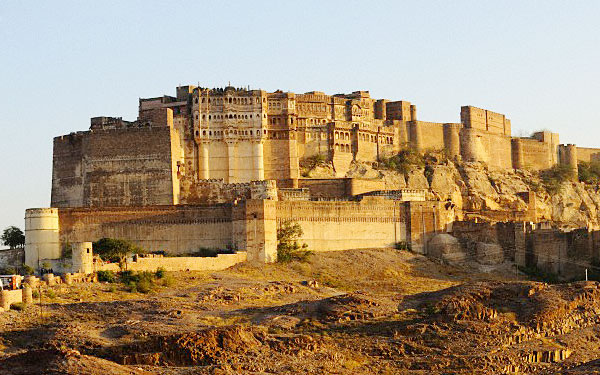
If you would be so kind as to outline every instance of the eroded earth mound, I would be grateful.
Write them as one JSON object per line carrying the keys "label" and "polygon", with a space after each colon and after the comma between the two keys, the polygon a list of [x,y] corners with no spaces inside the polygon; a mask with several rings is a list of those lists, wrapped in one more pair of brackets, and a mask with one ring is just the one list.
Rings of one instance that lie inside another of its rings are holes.
{"label": "eroded earth mound", "polygon": [[[411,253],[387,249],[323,253],[315,254],[308,263],[279,264],[256,267],[245,265],[219,272],[173,274],[176,286],[159,288],[146,295],[127,292],[124,287],[102,284],[56,285],[43,292],[49,302],[43,306],[41,323],[39,305],[0,314],[0,374],[276,374],[451,374],[504,374],[519,373],[542,374],[585,374],[600,371],[600,283],[590,282],[550,285],[526,280],[521,276],[475,272],[436,263]],[[48,297],[51,288],[56,297]]]}

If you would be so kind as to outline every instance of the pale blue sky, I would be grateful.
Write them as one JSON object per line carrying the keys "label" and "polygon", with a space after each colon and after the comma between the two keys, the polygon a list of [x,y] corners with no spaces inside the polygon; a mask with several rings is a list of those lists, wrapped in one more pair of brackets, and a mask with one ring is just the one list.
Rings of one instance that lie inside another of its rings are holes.
{"label": "pale blue sky", "polygon": [[600,147],[600,1],[294,1],[95,1],[50,1],[0,0],[0,114],[1,140],[0,229],[12,224],[23,227],[24,208],[49,206],[53,136],[89,128],[89,117],[105,115],[136,119],[137,98],[173,94],[176,85],[190,83],[220,87],[231,81],[232,85],[298,92],[317,90],[331,93],[369,90],[373,97],[408,100],[417,105],[420,120],[458,122],[460,105],[474,105],[507,114],[513,124],[513,134],[525,135],[544,127],[560,133],[561,142]]}

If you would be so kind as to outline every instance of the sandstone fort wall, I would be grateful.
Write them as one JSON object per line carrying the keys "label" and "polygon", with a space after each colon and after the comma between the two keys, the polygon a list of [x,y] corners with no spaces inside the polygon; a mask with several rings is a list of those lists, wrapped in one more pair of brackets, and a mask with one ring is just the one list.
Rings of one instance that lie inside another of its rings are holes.
{"label": "sandstone fort wall", "polygon": [[354,202],[277,202],[277,220],[279,224],[287,220],[299,223],[303,230],[302,240],[314,251],[326,251],[359,248],[390,247],[396,242],[405,241],[406,237],[404,214],[404,207],[395,201],[383,201],[375,204],[369,204]]}
{"label": "sandstone fort wall", "polygon": [[577,147],[577,160],[586,162],[595,161],[595,162],[600,161],[600,148],[591,148]]}
{"label": "sandstone fort wall", "polygon": [[[247,252],[240,251],[234,254],[219,254],[215,257],[138,257],[135,261],[127,263],[127,270],[136,271],[148,271],[153,272],[160,268],[169,271],[213,271],[226,269],[236,264],[247,261]],[[102,270],[113,271],[115,272],[120,271],[118,264],[114,263],[108,263],[96,268],[96,271]]]}
{"label": "sandstone fort wall", "polygon": [[460,132],[460,136],[461,156],[464,161],[478,161],[486,163],[491,169],[503,169],[512,168],[512,160],[511,137],[503,135],[491,133],[473,128],[463,128]]}
{"label": "sandstone fort wall", "polygon": [[24,262],[25,258],[25,253],[23,248],[19,248],[15,249],[10,249],[0,250],[0,268],[17,267],[21,267]]}
{"label": "sandstone fort wall", "polygon": [[93,208],[64,209],[59,211],[60,239],[62,243],[75,242],[96,241],[103,237],[119,238],[129,240],[150,251],[165,251],[172,254],[178,254],[192,252],[202,247],[213,248],[225,248],[233,245],[232,205],[217,205],[215,206],[159,206],[145,207]]}
{"label": "sandstone fort wall", "polygon": [[117,129],[88,131],[55,138],[54,143],[53,176],[51,205],[55,207],[106,206],[169,204],[174,204],[173,189],[174,191],[171,152],[171,129],[167,127],[157,128]]}
{"label": "sandstone fort wall", "polygon": [[444,131],[443,124],[439,123],[430,122],[418,121],[416,125],[420,128],[420,148],[424,150],[430,149],[439,150],[443,150],[445,145],[444,140]]}

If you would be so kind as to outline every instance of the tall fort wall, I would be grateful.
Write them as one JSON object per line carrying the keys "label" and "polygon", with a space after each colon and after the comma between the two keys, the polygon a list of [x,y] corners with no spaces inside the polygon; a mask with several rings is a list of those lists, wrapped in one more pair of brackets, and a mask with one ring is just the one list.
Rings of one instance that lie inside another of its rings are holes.
{"label": "tall fort wall", "polygon": [[150,251],[163,251],[173,254],[180,254],[197,250],[201,247],[216,248],[225,248],[233,245],[232,240],[233,222],[231,205],[201,206],[170,206],[95,208],[72,208],[59,210],[60,242],[65,243],[96,241],[103,237],[127,239]]}
{"label": "tall fort wall", "polygon": [[151,128],[94,130],[54,138],[53,176],[51,200],[52,207],[106,206],[170,204],[177,203],[173,191],[173,169],[171,155],[171,129],[167,127]]}
{"label": "tall fort wall", "polygon": [[37,268],[41,261],[61,258],[62,247],[69,243],[88,243],[104,237],[118,238],[134,242],[148,251],[163,251],[169,254],[183,254],[197,251],[200,247],[217,248],[231,248],[246,252],[248,261],[269,262],[276,260],[277,236],[277,227],[289,219],[300,224],[304,233],[301,239],[312,251],[321,251],[394,246],[395,242],[406,241],[416,251],[425,253],[427,241],[433,234],[444,230],[454,215],[439,202],[402,202],[376,197],[364,197],[361,202],[343,201],[278,201],[266,199],[249,199],[234,203],[211,205],[185,205],[125,207],[31,209],[26,211],[26,264]]}
{"label": "tall fort wall", "polygon": [[446,209],[437,202],[402,202],[372,197],[366,197],[362,202],[291,202],[283,201],[277,202],[277,220],[279,224],[289,220],[296,222],[302,227],[303,233],[301,239],[311,250],[320,251],[327,251],[363,248],[392,247],[395,243],[404,241],[412,245],[413,249],[418,252],[426,253],[426,243],[435,233],[443,231],[451,218]]}
{"label": "tall fort wall", "polygon": [[600,148],[591,148],[577,147],[577,160],[580,161],[588,162],[595,161],[600,161]]}

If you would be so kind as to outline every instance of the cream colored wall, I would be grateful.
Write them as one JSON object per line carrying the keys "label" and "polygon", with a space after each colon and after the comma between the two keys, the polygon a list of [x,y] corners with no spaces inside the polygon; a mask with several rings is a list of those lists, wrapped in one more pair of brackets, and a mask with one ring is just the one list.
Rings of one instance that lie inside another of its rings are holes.
{"label": "cream colored wall", "polygon": [[277,202],[277,215],[278,225],[287,220],[297,222],[303,229],[302,241],[308,245],[310,250],[319,251],[341,250],[359,248],[390,247],[396,242],[406,240],[406,224],[404,219],[402,203],[375,198],[370,203],[348,202],[289,202],[283,201]]}
{"label": "cream colored wall", "polygon": [[396,234],[394,234],[394,223],[390,221],[386,223],[376,222],[358,222],[330,221],[316,222],[312,221],[298,220],[303,230],[302,242],[306,243],[311,251],[328,251],[367,248],[373,248],[394,247],[395,240],[402,241],[406,240],[406,235],[404,223],[396,222]]}
{"label": "cream colored wall", "polygon": [[[247,257],[247,253],[242,251],[234,254],[220,254],[216,257],[172,257],[138,258],[136,262],[127,262],[127,269],[134,271],[155,271],[159,268],[163,268],[167,271],[214,271],[226,269],[236,264],[246,261]],[[114,271],[118,270],[118,265],[115,269],[115,264],[107,264],[97,268],[97,270],[110,270]]]}
{"label": "cream colored wall", "polygon": [[511,138],[507,136],[497,134],[493,134],[475,129],[469,128],[462,128],[460,133],[461,156],[464,161],[478,161],[486,163],[492,169],[511,169],[513,165],[512,160],[512,153]]}
{"label": "cream colored wall", "polygon": [[230,182],[228,180],[229,173],[228,172],[229,165],[227,144],[222,141],[214,141],[209,144],[209,178],[214,179],[222,179],[226,182]]}
{"label": "cream colored wall", "polygon": [[436,150],[444,149],[444,135],[443,124],[441,123],[418,121],[416,125],[421,127],[421,145],[424,151],[425,150],[431,149]]}
{"label": "cream colored wall", "polygon": [[277,179],[298,178],[299,173],[298,166],[298,153],[295,140],[283,140],[269,139],[264,141],[264,173],[265,179]]}
{"label": "cream colored wall", "polygon": [[131,241],[150,251],[164,251],[174,254],[179,254],[194,251],[200,247],[219,248],[224,248],[230,245],[232,236],[231,215],[231,207],[225,205],[207,207],[197,206],[171,206],[131,207],[100,209],[72,209],[60,211],[60,239],[63,243],[68,242],[73,243],[77,242],[96,241],[103,237],[119,238]]}
{"label": "cream colored wall", "polygon": [[228,246],[231,238],[231,223],[182,223],[174,224],[168,223],[162,224],[149,222],[143,223],[116,222],[104,224],[82,224],[69,233],[65,233],[62,238],[74,242],[89,240],[96,241],[103,237],[126,239],[135,243],[148,251],[165,251],[171,254],[180,254],[194,251],[201,247],[216,248],[224,248]]}
{"label": "cream colored wall", "polygon": [[577,157],[578,161],[583,161],[587,162],[594,161],[600,161],[600,149],[598,148],[591,148],[577,147]]}
{"label": "cream colored wall", "polygon": [[556,157],[553,157],[552,143],[542,142],[536,139],[519,138],[517,142],[520,143],[520,146],[523,159],[523,168],[535,170],[541,170],[551,168],[555,163]]}

